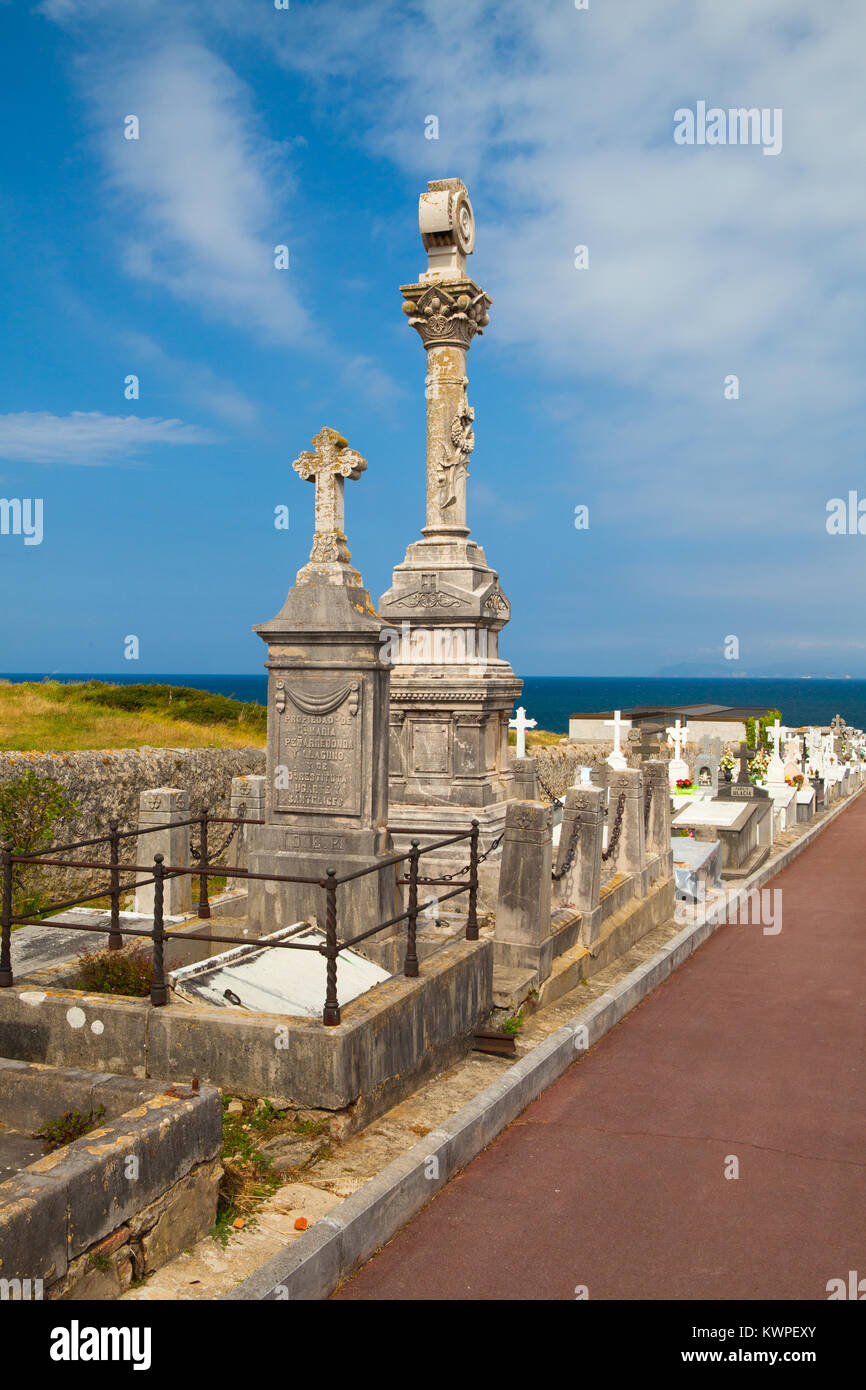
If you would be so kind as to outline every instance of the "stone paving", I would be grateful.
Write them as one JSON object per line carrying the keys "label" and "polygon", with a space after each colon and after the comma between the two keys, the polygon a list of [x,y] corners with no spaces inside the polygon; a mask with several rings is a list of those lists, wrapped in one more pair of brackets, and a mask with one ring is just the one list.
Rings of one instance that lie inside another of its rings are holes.
{"label": "stone paving", "polygon": [[[321,1159],[302,1174],[303,1178],[278,1190],[261,1208],[256,1218],[243,1230],[231,1233],[226,1248],[207,1237],[124,1297],[131,1300],[220,1298],[301,1234],[293,1228],[297,1217],[306,1217],[310,1225],[416,1143],[420,1137],[447,1119],[512,1066],[513,1061],[473,1052],[360,1132],[332,1146],[332,1157]],[[682,930],[682,925],[671,919],[649,933],[611,965],[537,1013],[528,1013],[518,1037],[515,1062],[643,963]],[[775,849],[786,851],[815,826],[814,822],[779,836]],[[859,804],[866,811],[866,796]]]}
{"label": "stone paving", "polygon": [[529,1107],[336,1295],[343,1299],[625,1299],[826,1299],[829,1282],[858,1267],[866,1239],[866,1116],[861,1102],[866,1061],[866,1000],[862,988],[866,949],[862,918],[866,800],[861,798],[771,882],[784,908],[782,931],[767,935],[760,925],[723,925],[691,958]]}

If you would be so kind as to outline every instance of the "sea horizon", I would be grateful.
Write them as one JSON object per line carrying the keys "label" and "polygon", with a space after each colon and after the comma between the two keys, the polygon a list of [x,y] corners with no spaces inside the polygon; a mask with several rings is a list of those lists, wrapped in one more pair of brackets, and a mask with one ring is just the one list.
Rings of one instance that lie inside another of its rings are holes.
{"label": "sea horizon", "polygon": [[[523,690],[516,704],[523,705],[540,730],[566,735],[570,714],[630,708],[641,705],[695,704],[713,703],[781,710],[782,723],[795,727],[808,724],[827,725],[838,712],[852,726],[866,728],[866,679],[851,677],[750,677],[742,675],[706,676],[633,676],[629,677],[523,676]],[[96,680],[117,684],[164,684],[189,687],[263,706],[266,702],[267,674],[166,672],[160,673],[34,672],[28,673],[0,673],[0,679],[13,682],[55,680],[66,683]],[[736,696],[726,687],[736,685]]]}

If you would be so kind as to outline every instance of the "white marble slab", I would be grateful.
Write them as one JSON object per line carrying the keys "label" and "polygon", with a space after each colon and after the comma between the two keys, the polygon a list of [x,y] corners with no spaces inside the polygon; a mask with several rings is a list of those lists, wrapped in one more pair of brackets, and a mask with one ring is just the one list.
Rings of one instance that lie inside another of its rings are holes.
{"label": "white marble slab", "polygon": [[[296,924],[259,939],[171,972],[169,979],[177,995],[190,1002],[294,1016],[320,1017],[324,1005],[326,989],[326,960],[316,951],[263,948],[262,942],[293,938],[310,946],[324,943],[324,933],[305,924]],[[347,948],[338,954],[338,998],[342,1006],[388,978],[388,972]],[[226,989],[241,1002],[239,1006],[226,996]]]}
{"label": "white marble slab", "polygon": [[674,817],[673,825],[698,825],[717,826],[723,828],[734,828],[746,812],[751,810],[758,802],[742,801],[708,801],[694,802],[682,813]]}

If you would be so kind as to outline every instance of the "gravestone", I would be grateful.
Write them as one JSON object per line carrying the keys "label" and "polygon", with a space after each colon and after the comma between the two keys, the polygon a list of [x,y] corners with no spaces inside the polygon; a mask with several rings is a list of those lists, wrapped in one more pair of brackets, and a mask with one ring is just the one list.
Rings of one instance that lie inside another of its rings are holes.
{"label": "gravestone", "polygon": [[669,782],[672,788],[679,780],[690,778],[690,769],[681,756],[687,739],[687,733],[681,719],[677,716],[674,727],[669,727],[666,731],[674,747],[674,756],[670,761],[668,767]]}
{"label": "gravestone", "polygon": [[615,710],[613,719],[604,721],[605,725],[613,728],[613,750],[606,760],[608,766],[617,771],[625,770],[628,766],[627,760],[621,749],[621,736],[624,725],[620,710]]}
{"label": "gravestone", "polygon": [[[466,259],[475,249],[475,220],[467,190],[460,178],[433,180],[419,200],[419,225],[428,263],[417,282],[401,286],[404,313],[421,340],[426,356],[426,524],[393,572],[392,586],[380,599],[380,614],[396,630],[406,630],[410,637],[391,671],[390,822],[401,848],[417,825],[442,827],[443,832],[467,829],[472,818],[479,820],[483,846],[504,830],[507,801],[514,796],[514,777],[508,744],[509,717],[522,688],[509,663],[498,655],[499,636],[512,611],[497,574],[487,563],[483,549],[471,538],[467,518],[467,477],[475,444],[474,411],[468,400],[467,354],[472,343],[487,328],[491,300],[466,272]],[[412,644],[411,635],[429,634],[430,642]]]}
{"label": "gravestone", "polygon": [[747,743],[741,742],[739,752],[739,769],[737,777],[729,783],[725,783],[720,786],[717,793],[717,800],[769,800],[769,794],[767,790],[752,783],[749,770],[750,752]]}
{"label": "gravestone", "polygon": [[[249,827],[249,871],[324,878],[328,867],[345,874],[374,864],[389,851],[387,762],[389,673],[381,658],[381,623],[357,570],[351,567],[343,520],[345,479],[359,479],[367,464],[334,429],[325,428],[313,439],[313,452],[303,452],[293,465],[301,478],[316,483],[315,534],[309,562],[301,568],[278,616],[254,629],[268,647],[268,727],[264,826]],[[261,933],[313,916],[324,926],[325,894],[318,886],[249,880],[249,921]],[[396,877],[393,865],[337,889],[339,934],[355,935],[396,914]]]}
{"label": "gravestone", "polygon": [[630,735],[630,741],[633,734],[636,738],[639,754],[642,761],[656,761],[663,760],[663,751],[666,741],[666,730],[663,722],[647,720],[641,724],[637,730],[633,728]]}
{"label": "gravestone", "polygon": [[784,764],[780,755],[780,745],[783,731],[781,721],[777,718],[773,725],[767,727],[767,733],[773,745],[773,751],[768,762],[766,773],[766,781],[769,786],[785,786],[785,773]]}
{"label": "gravestone", "polygon": [[719,740],[710,740],[706,732],[703,737],[702,745],[695,758],[692,779],[699,793],[711,797],[715,796],[719,785],[719,775],[721,752],[721,744]]}
{"label": "gravestone", "polygon": [[803,768],[800,761],[801,754],[800,739],[789,730],[785,744],[785,755],[784,774],[786,779],[793,779],[803,775]]}
{"label": "gravestone", "polygon": [[525,707],[521,706],[517,709],[515,717],[509,720],[509,727],[516,730],[516,758],[520,760],[526,758],[526,731],[535,728],[537,721],[533,719],[527,719]]}

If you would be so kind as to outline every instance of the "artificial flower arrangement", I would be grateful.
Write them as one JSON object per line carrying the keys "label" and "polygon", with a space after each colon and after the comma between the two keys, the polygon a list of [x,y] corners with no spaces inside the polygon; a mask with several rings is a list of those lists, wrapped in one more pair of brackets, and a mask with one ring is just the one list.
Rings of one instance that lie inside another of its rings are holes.
{"label": "artificial flower arrangement", "polygon": [[680,778],[676,780],[675,786],[677,794],[686,794],[694,790],[694,785],[690,778]]}

